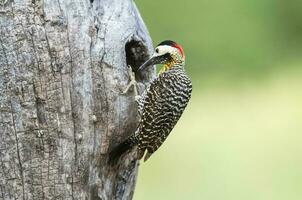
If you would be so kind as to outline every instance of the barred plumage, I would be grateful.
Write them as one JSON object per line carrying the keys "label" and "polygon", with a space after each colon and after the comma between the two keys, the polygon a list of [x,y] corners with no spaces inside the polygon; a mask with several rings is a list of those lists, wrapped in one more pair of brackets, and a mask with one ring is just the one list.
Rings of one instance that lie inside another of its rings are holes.
{"label": "barred plumage", "polygon": [[175,125],[182,114],[190,98],[192,89],[191,81],[187,76],[183,68],[184,67],[172,67],[172,68],[160,74],[151,84],[147,93],[143,101],[143,109],[141,119],[136,133],[138,140],[138,159],[141,159],[147,149],[147,153],[144,160],[147,160],[151,155],[151,154],[157,150],[165,140]]}
{"label": "barred plumage", "polygon": [[[191,82],[184,69],[184,55],[180,46],[176,46],[181,50],[175,50],[176,43],[172,43],[172,45],[162,44],[162,43],[157,47],[156,51],[158,51],[160,46],[171,46],[172,50],[167,47],[160,49],[163,51],[168,49],[168,56],[166,52],[164,52],[156,57],[165,56],[165,58],[161,58],[161,63],[165,63],[164,70],[152,82],[139,101],[139,113],[141,113],[140,120],[136,132],[132,135],[124,142],[117,147],[110,155],[111,159],[116,159],[121,154],[128,149],[137,146],[138,154],[138,159],[142,159],[146,150],[147,152],[144,158],[145,161],[160,147],[174,127],[181,116],[191,96],[192,88]],[[150,60],[155,57],[154,55]],[[155,62],[156,65],[159,62]]]}

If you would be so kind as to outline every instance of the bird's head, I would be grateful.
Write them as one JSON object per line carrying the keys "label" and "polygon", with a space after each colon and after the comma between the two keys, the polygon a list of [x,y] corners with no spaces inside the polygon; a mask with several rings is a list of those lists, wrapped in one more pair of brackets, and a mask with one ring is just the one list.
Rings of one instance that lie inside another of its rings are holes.
{"label": "bird's head", "polygon": [[175,42],[168,40],[164,40],[166,41],[161,42],[155,49],[154,53],[149,60],[148,60],[138,69],[140,70],[144,69],[146,67],[158,64],[164,64],[163,69],[162,67],[161,72],[168,70],[176,64],[183,66],[183,65],[185,61],[185,57],[184,52],[181,46]]}

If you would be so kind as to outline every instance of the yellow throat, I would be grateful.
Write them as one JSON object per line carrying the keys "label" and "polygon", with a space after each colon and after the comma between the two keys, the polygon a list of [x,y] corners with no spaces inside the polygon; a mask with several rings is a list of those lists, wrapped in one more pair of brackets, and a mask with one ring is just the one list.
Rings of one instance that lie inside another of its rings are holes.
{"label": "yellow throat", "polygon": [[160,74],[168,70],[173,66],[175,62],[173,61],[170,62],[165,64],[164,64],[162,68],[160,69],[159,74]]}

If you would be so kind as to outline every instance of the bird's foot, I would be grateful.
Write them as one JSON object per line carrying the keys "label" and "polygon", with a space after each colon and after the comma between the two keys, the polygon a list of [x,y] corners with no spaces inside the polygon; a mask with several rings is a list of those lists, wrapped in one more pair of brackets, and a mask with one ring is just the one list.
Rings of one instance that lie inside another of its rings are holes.
{"label": "bird's foot", "polygon": [[138,100],[140,96],[138,95],[137,84],[136,80],[135,79],[135,74],[132,70],[132,68],[129,64],[128,67],[128,74],[130,78],[130,82],[129,83],[125,89],[122,93],[123,94],[124,94],[128,93],[129,89],[133,86],[133,88],[135,96],[135,99],[136,101],[138,97]]}

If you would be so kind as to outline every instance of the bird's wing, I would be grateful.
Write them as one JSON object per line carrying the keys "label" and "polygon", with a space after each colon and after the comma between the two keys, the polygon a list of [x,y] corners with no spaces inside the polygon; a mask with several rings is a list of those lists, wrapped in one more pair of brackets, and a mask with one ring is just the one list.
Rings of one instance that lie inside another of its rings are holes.
{"label": "bird's wing", "polygon": [[153,152],[157,150],[165,140],[177,122],[186,106],[189,100],[191,91],[180,91],[183,89],[187,88],[187,83],[175,80],[178,76],[173,76],[173,74],[169,74],[170,77],[166,74],[161,75],[151,83],[149,88],[147,91],[143,100],[144,102],[143,110],[141,118],[139,125],[139,130],[138,134],[139,140],[139,148],[143,153],[147,148],[148,152],[146,156],[145,155],[145,160],[149,158]]}

